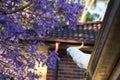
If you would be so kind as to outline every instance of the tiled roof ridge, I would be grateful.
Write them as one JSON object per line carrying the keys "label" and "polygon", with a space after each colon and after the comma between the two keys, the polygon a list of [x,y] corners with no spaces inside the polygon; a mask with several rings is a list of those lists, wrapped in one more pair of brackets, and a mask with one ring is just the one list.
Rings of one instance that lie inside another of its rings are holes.
{"label": "tiled roof ridge", "polygon": [[[86,22],[77,24],[76,27],[79,26],[90,25],[97,24],[101,24],[103,22],[99,21],[94,21],[96,22]],[[69,25],[65,25],[63,27],[67,26]]]}
{"label": "tiled roof ridge", "polygon": [[63,30],[61,31],[57,31],[57,29],[52,31],[50,34],[46,35],[46,37],[44,37],[46,42],[47,39],[49,42],[49,40],[52,41],[67,42],[65,43],[69,42],[70,44],[70,40],[72,42],[80,43],[78,42],[84,41],[86,43],[90,44],[94,44],[95,41],[98,33],[100,29],[101,25],[101,22],[89,22],[85,23],[81,23],[80,25],[76,25],[76,29],[74,30],[67,27],[63,27]]}
{"label": "tiled roof ridge", "polygon": [[94,24],[101,24],[103,22],[99,21],[94,21],[96,22],[87,22],[77,24],[79,25],[83,25]]}

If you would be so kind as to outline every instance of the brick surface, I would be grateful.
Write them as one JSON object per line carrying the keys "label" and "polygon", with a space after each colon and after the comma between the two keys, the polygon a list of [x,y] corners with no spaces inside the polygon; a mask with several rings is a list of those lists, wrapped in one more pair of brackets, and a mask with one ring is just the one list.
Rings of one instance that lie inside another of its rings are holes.
{"label": "brick surface", "polygon": [[[65,55],[62,54],[60,55],[61,59],[58,63],[58,68],[57,77],[56,75],[56,71],[53,71],[48,69],[47,80],[83,80],[84,76],[84,71],[77,66],[73,61],[71,57],[68,57],[68,56],[64,54]],[[56,77],[58,78],[55,78]]]}

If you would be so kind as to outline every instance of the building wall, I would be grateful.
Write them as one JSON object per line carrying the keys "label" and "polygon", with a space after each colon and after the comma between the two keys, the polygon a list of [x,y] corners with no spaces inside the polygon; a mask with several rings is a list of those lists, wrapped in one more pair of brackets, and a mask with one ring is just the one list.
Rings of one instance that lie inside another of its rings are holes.
{"label": "building wall", "polygon": [[53,70],[48,69],[47,76],[47,80],[83,80],[84,72],[84,71],[77,66],[73,61],[71,57],[67,56],[66,53],[60,53],[61,62],[60,60],[58,63],[57,69],[53,71]]}
{"label": "building wall", "polygon": [[56,80],[56,71],[49,69],[48,68],[47,76],[47,80]]}

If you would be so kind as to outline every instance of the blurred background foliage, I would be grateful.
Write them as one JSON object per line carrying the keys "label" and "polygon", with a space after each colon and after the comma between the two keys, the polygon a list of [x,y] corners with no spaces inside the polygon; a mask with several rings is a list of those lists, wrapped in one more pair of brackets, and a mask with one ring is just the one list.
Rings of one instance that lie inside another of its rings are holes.
{"label": "blurred background foliage", "polygon": [[82,14],[79,18],[80,18],[79,21],[80,22],[84,22],[82,23],[89,22],[102,21],[104,17],[105,11],[106,13],[107,6],[109,2],[109,0],[81,0],[80,4],[85,5],[85,6],[84,10]]}

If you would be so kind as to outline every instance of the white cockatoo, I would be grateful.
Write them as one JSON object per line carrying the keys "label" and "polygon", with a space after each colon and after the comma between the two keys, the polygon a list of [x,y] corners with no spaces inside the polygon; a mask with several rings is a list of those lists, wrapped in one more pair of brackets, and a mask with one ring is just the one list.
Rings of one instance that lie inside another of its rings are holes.
{"label": "white cockatoo", "polygon": [[67,50],[67,54],[71,56],[74,62],[81,68],[87,69],[88,64],[91,56],[91,54],[88,54],[81,51],[79,49],[83,47],[84,46],[84,42],[82,42],[82,45],[78,47],[68,47]]}

